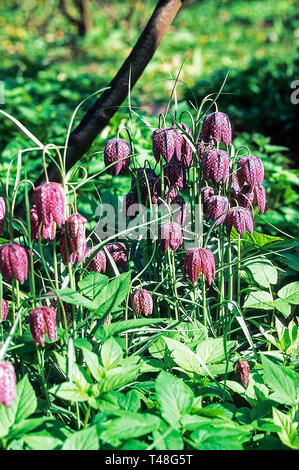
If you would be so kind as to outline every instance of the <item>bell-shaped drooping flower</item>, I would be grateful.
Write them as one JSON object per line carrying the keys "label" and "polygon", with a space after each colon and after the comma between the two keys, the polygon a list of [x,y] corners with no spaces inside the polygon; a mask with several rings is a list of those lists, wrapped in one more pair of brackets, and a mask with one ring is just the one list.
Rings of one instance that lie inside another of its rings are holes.
{"label": "bell-shaped drooping flower", "polygon": [[[51,291],[46,293],[49,298],[43,300],[42,302],[44,306],[48,306],[47,301],[49,302],[50,306],[51,307],[55,309],[57,312],[57,308],[60,307],[60,302],[59,304],[55,293]],[[72,324],[73,320],[73,314],[74,314],[73,310],[73,306],[69,303],[63,302],[63,305],[66,317],[67,325],[68,325]],[[61,314],[62,320],[64,319],[62,312]]]}
{"label": "bell-shaped drooping flower", "polygon": [[215,146],[213,141],[207,144],[203,141],[202,136],[202,134],[200,134],[199,139],[197,145],[197,154],[199,158],[200,162],[202,160],[205,153],[205,152],[209,151],[214,150]]}
{"label": "bell-shaped drooping flower", "polygon": [[0,197],[0,235],[4,234],[3,233],[5,217],[6,208],[5,207],[5,201],[3,197]]}
{"label": "bell-shaped drooping flower", "polygon": [[15,397],[16,393],[16,377],[14,367],[9,361],[1,361],[0,364],[0,404],[4,404],[8,408],[10,407]]}
{"label": "bell-shaped drooping flower", "polygon": [[57,337],[56,314],[56,309],[52,307],[43,306],[34,309],[29,312],[29,321],[31,334],[34,342],[44,347],[45,345],[45,336],[47,332],[47,334],[50,341],[54,341]]}
{"label": "bell-shaped drooping flower", "polygon": [[166,164],[165,164],[163,169],[164,173],[165,185],[175,186],[180,189],[184,189],[186,185],[186,169],[179,161],[173,160]]}
{"label": "bell-shaped drooping flower", "polygon": [[206,152],[203,157],[203,161],[202,165],[204,178],[206,181],[211,180],[214,184],[218,184],[220,182],[225,182],[228,176],[229,172],[229,157],[227,151],[214,149]]}
{"label": "bell-shaped drooping flower", "polygon": [[264,178],[264,169],[262,161],[258,156],[244,156],[240,158],[237,164],[237,177],[241,187],[246,183],[252,186],[258,185],[261,186],[263,182]]}
{"label": "bell-shaped drooping flower", "polygon": [[215,227],[223,223],[226,218],[227,213],[228,209],[228,200],[227,198],[223,196],[213,195],[207,201],[205,213],[205,216],[207,221],[211,219],[215,221],[217,219],[215,223]]}
{"label": "bell-shaped drooping flower", "polygon": [[41,237],[42,237],[47,241],[51,241],[54,237],[54,224],[53,219],[51,222],[49,226],[47,226],[43,225],[41,220],[40,220],[38,212],[36,208],[36,205],[33,205],[30,209],[30,218],[31,236],[31,240],[34,241],[39,241],[39,236],[40,226],[41,228]]}
{"label": "bell-shaped drooping flower", "polygon": [[8,313],[8,305],[7,301],[3,298],[2,299],[1,305],[0,322],[5,321]]}
{"label": "bell-shaped drooping flower", "polygon": [[122,268],[124,271],[127,267],[128,260],[127,256],[126,245],[122,242],[116,242],[114,243],[107,243],[106,247],[114,262],[115,262],[116,266]]}
{"label": "bell-shaped drooping flower", "polygon": [[81,241],[80,245],[76,248],[71,240],[67,235],[65,230],[62,230],[60,234],[59,245],[59,250],[61,255],[62,261],[64,265],[68,265],[68,257],[71,266],[76,262],[80,262],[81,258],[87,253],[87,248],[86,239],[82,240]]}
{"label": "bell-shaped drooping flower", "polygon": [[67,234],[67,239],[69,248],[71,253],[75,255],[78,261],[86,252],[86,235],[85,235],[87,219],[78,213],[70,215],[66,221],[65,225],[65,229]]}
{"label": "bell-shaped drooping flower", "polygon": [[179,143],[180,147],[180,159],[179,159],[184,166],[186,168],[190,168],[193,164],[192,153],[192,149],[189,140],[192,142],[192,132],[188,125],[187,125],[183,123],[179,123],[179,126],[173,126],[177,131],[177,137],[176,137]]}
{"label": "bell-shaped drooping flower", "polygon": [[[103,272],[104,274],[106,270],[106,255],[104,250],[100,250],[92,259],[88,265],[87,270],[99,273]],[[90,261],[87,257],[86,262]]]}
{"label": "bell-shaped drooping flower", "polygon": [[246,229],[251,233],[253,232],[253,223],[251,215],[249,210],[243,207],[237,206],[239,207],[232,207],[228,212],[225,221],[226,227],[229,236],[231,231],[232,227],[234,227],[240,235],[243,235]]}
{"label": "bell-shaped drooping flower", "polygon": [[153,132],[152,140],[153,154],[156,161],[159,162],[161,156],[168,164],[174,156],[177,160],[181,160],[181,139],[177,130],[174,126],[170,127],[157,129]]}
{"label": "bell-shaped drooping flower", "polygon": [[232,133],[231,124],[229,118],[225,113],[219,112],[215,112],[206,116],[203,123],[202,132],[202,138],[205,143],[209,142],[211,138],[214,138],[218,144],[222,141],[226,146],[230,146],[232,141]]}
{"label": "bell-shaped drooping flower", "polygon": [[183,276],[185,281],[189,278],[192,284],[195,284],[200,274],[202,273],[207,283],[211,285],[212,281],[215,277],[215,262],[213,254],[209,249],[199,248],[192,248],[188,249],[185,255],[183,270]]}
{"label": "bell-shaped drooping flower", "polygon": [[202,188],[201,189],[201,198],[204,212],[206,211],[208,202],[211,196],[214,196],[215,192],[213,188],[209,186],[207,186]]}
{"label": "bell-shaped drooping flower", "polygon": [[249,381],[250,373],[250,368],[248,362],[244,359],[240,359],[242,360],[237,361],[234,367],[234,369],[238,379],[245,388],[247,387]]}
{"label": "bell-shaped drooping flower", "polygon": [[132,190],[124,196],[123,210],[123,214],[125,218],[128,217],[132,220],[133,219],[139,214],[139,210],[140,208],[138,202],[138,194],[136,190]]}
{"label": "bell-shaped drooping flower", "polygon": [[182,195],[177,195],[176,197],[172,199],[171,203],[171,207],[173,216],[173,221],[182,226],[185,224],[187,208],[187,205],[185,200]]}
{"label": "bell-shaped drooping flower", "polygon": [[106,167],[111,166],[107,170],[108,173],[116,176],[120,174],[125,174],[129,171],[130,161],[129,155],[131,154],[131,146],[126,140],[118,138],[112,138],[114,139],[109,139],[106,143],[104,151],[104,162]]}
{"label": "bell-shaped drooping flower", "polygon": [[237,200],[240,206],[250,209],[253,203],[257,203],[258,208],[262,214],[264,213],[266,204],[266,192],[264,187],[259,185],[251,186],[246,184],[242,189],[237,196]]}
{"label": "bell-shaped drooping flower", "polygon": [[174,222],[169,222],[171,223],[165,223],[161,225],[161,247],[164,252],[165,252],[170,248],[174,251],[181,247],[183,243],[183,239],[182,230],[180,225]]}
{"label": "bell-shaped drooping flower", "polygon": [[65,197],[63,187],[60,183],[53,182],[49,182],[39,185],[34,191],[34,200],[39,219],[45,227],[50,227],[54,220],[59,228],[65,221]]}
{"label": "bell-shaped drooping flower", "polygon": [[28,257],[27,250],[23,246],[15,242],[5,244],[0,247],[0,270],[3,277],[5,281],[10,282],[14,279],[17,279],[22,285],[28,277]]}
{"label": "bell-shaped drooping flower", "polygon": [[153,310],[153,300],[151,294],[145,289],[136,289],[132,294],[132,309],[136,316],[142,315],[147,316],[151,315]]}

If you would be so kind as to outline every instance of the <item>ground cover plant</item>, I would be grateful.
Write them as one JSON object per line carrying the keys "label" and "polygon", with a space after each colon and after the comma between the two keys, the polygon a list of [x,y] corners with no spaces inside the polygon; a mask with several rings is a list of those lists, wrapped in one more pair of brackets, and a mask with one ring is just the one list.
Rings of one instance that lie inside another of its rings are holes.
{"label": "ground cover plant", "polygon": [[[199,104],[181,111],[176,99],[177,76],[165,112],[155,117],[155,126],[128,101],[126,119],[96,152],[94,159],[101,162],[101,168],[91,173],[81,164],[65,173],[65,155],[70,129],[65,130],[65,145],[43,144],[8,113],[7,119],[13,120],[33,143],[33,147],[19,149],[6,174],[2,174],[0,270],[1,274],[0,423],[1,449],[146,449],[187,450],[298,449],[298,330],[296,310],[299,300],[298,264],[295,253],[297,240],[265,217],[263,226],[275,228],[275,235],[256,230],[256,219],[267,214],[267,196],[264,184],[267,156],[244,145],[232,132],[233,118],[217,107],[220,93],[208,96]],[[34,188],[26,162],[34,154],[45,171],[46,181]],[[123,198],[101,188],[101,179],[129,181],[129,185]],[[56,156],[60,162],[61,184],[47,179],[47,165]],[[93,216],[87,219],[84,189],[92,187],[94,195]],[[146,132],[148,152],[139,151],[139,141]],[[22,215],[15,215],[16,202],[24,197]],[[33,186],[33,200],[28,197]]]}

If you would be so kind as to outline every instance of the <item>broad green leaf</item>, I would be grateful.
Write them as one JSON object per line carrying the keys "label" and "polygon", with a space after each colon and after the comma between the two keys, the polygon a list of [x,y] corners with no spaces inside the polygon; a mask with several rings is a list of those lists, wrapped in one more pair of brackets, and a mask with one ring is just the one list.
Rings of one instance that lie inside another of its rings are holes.
{"label": "broad green leaf", "polygon": [[138,374],[139,366],[133,365],[134,366],[127,366],[117,367],[106,371],[106,377],[102,378],[100,382],[96,384],[91,388],[95,396],[96,397],[101,395],[107,392],[118,389],[131,382],[135,380]]}
{"label": "broad green leaf", "polygon": [[65,382],[63,383],[55,386],[50,389],[49,392],[55,395],[56,395],[60,398],[71,401],[79,402],[83,401],[87,401],[89,397],[89,395],[86,390],[83,390],[78,384],[70,382]]}
{"label": "broad green leaf", "polygon": [[171,425],[176,429],[179,425],[180,419],[188,412],[192,405],[194,397],[192,390],[185,384],[183,380],[178,378],[167,372],[163,371],[162,370],[155,382],[156,398],[160,405],[162,417]]}
{"label": "broad green leaf", "polygon": [[140,399],[138,394],[135,390],[131,390],[126,394],[124,402],[122,404],[123,408],[130,411],[134,412],[138,412],[138,411],[140,408],[141,404]]}
{"label": "broad green leaf", "polygon": [[[73,365],[72,374],[72,381],[76,382],[80,387],[82,389],[87,390],[92,382],[86,371],[83,367],[78,365],[74,363]],[[63,373],[65,379],[67,378],[69,374],[68,367],[68,362],[65,357],[55,351],[52,351],[52,356],[53,354],[55,358],[59,367]]]}
{"label": "broad green leaf", "polygon": [[10,428],[9,435],[10,439],[15,439],[26,434],[43,425],[49,418],[44,417],[42,418],[38,418],[26,419],[14,425]]}
{"label": "broad green leaf", "polygon": [[244,303],[244,308],[252,308],[265,310],[269,310],[273,309],[273,299],[272,295],[268,292],[260,290],[250,292],[246,299]]}
{"label": "broad green leaf", "polygon": [[161,423],[159,430],[153,432],[153,440],[157,444],[153,447],[158,450],[176,450],[176,451],[184,449],[184,442],[181,433],[176,429],[170,430],[165,423]]}
{"label": "broad green leaf", "polygon": [[106,429],[100,436],[103,440],[108,442],[115,441],[115,437],[119,440],[125,440],[139,437],[148,434],[152,432],[159,427],[160,423],[160,418],[151,414],[147,413],[131,413],[126,416],[114,419],[108,424]]}
{"label": "broad green leaf", "polygon": [[281,288],[278,292],[278,296],[288,302],[292,304],[299,304],[299,281],[295,281]]}
{"label": "broad green leaf", "polygon": [[99,450],[99,441],[96,428],[94,425],[84,430],[78,431],[67,438],[63,445],[62,450]]}
{"label": "broad green leaf", "polygon": [[193,444],[196,449],[203,450],[243,450],[242,442],[246,440],[248,431],[244,430],[243,427],[237,427],[233,428],[225,427],[216,427],[206,424],[205,424],[192,432],[191,437]]}
{"label": "broad green leaf", "polygon": [[249,269],[255,281],[263,287],[268,288],[270,284],[276,284],[278,279],[278,275],[277,270],[273,265],[271,261],[265,258],[260,258],[252,260],[246,262],[244,266]]}
{"label": "broad green leaf", "polygon": [[163,336],[163,338],[167,345],[171,353],[173,360],[183,369],[187,371],[199,373],[202,366],[202,362],[197,355],[186,346],[182,343],[173,339]]}
{"label": "broad green leaf", "polygon": [[287,446],[294,449],[299,449],[299,440],[298,427],[298,423],[293,422],[291,414],[286,414],[282,412],[275,408],[273,408],[273,417],[274,423],[282,429],[277,433],[282,442]]}
{"label": "broad green leaf", "polygon": [[287,405],[293,405],[299,402],[299,374],[293,370],[276,364],[271,360],[264,355],[263,354],[262,360],[264,376],[264,380],[267,385],[275,392],[269,396],[269,398],[280,403]]}
{"label": "broad green leaf", "polygon": [[285,300],[281,298],[278,298],[274,300],[274,304],[276,309],[285,316],[288,317],[291,313],[291,305]]}
{"label": "broad green leaf", "polygon": [[104,370],[99,361],[99,357],[93,352],[86,349],[83,349],[83,356],[89,370],[94,378],[98,381],[102,380],[102,379],[104,375]]}
{"label": "broad green leaf", "polygon": [[106,285],[110,282],[108,277],[102,274],[94,272],[92,272],[86,276],[78,282],[78,286],[82,295],[89,298],[93,301],[97,296],[101,295],[101,292]]}
{"label": "broad green leaf", "polygon": [[[225,357],[225,353],[223,341],[223,338],[219,338],[215,339],[213,338],[209,338],[199,343],[197,347],[196,352],[202,359],[206,364],[218,362],[224,361]],[[226,346],[227,352],[235,345],[235,341],[228,341]]]}
{"label": "broad green leaf", "polygon": [[50,434],[46,434],[46,432],[42,432],[39,434],[29,434],[23,437],[24,442],[28,445],[31,450],[53,450],[59,448],[60,445],[61,447],[62,441],[58,438],[54,437]]}
{"label": "broad green leaf", "polygon": [[96,309],[100,309],[100,315],[103,316],[117,309],[120,305],[126,298],[129,292],[130,287],[131,283],[131,271],[121,274],[111,281],[103,289],[99,295],[95,298],[93,303]]}
{"label": "broad green leaf", "polygon": [[121,360],[123,357],[123,352],[121,347],[114,338],[110,338],[102,345],[101,352],[101,357],[102,363],[105,369],[113,368],[114,367],[119,364]]}
{"label": "broad green leaf", "polygon": [[14,399],[10,407],[6,408],[4,404],[0,404],[0,437],[4,436],[8,433],[9,429],[12,425],[16,424],[24,420],[29,416],[35,411],[37,405],[37,401],[34,390],[30,383],[27,375],[25,375],[18,383],[16,387],[16,394]]}
{"label": "broad green leaf", "polygon": [[76,305],[80,305],[89,308],[93,308],[93,303],[86,297],[85,297],[75,290],[70,288],[66,288],[64,289],[58,290],[57,293],[61,299],[61,300],[70,304]]}

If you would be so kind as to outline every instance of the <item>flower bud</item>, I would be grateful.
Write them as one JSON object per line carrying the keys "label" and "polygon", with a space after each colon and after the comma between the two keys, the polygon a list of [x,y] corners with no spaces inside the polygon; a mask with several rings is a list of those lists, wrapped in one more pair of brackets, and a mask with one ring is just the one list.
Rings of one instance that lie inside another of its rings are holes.
{"label": "flower bud", "polygon": [[143,314],[144,316],[148,316],[152,314],[153,308],[153,300],[151,294],[145,289],[138,289],[140,290],[135,290],[132,295],[132,308],[136,316]]}
{"label": "flower bud", "polygon": [[166,223],[162,224],[161,229],[161,247],[164,252],[168,251],[169,246],[173,251],[175,251],[182,246],[183,242],[182,230],[180,225],[174,222],[170,223]]}
{"label": "flower bud", "polygon": [[24,283],[28,276],[28,257],[26,249],[19,243],[13,242],[11,243],[5,244],[0,247],[0,270],[5,281],[10,282],[15,278],[22,284]]}
{"label": "flower bud", "polygon": [[[104,151],[104,159],[105,167],[110,166],[107,170],[108,174],[114,174],[116,177],[119,173],[123,174],[127,173],[130,165],[130,158],[128,158],[131,153],[131,148],[129,144],[126,140],[114,138],[115,139],[109,139],[106,143]],[[116,163],[112,166],[111,166],[113,163]]]}
{"label": "flower bud", "polygon": [[209,285],[210,285],[215,277],[215,262],[213,254],[209,249],[199,248],[192,248],[187,250],[185,257],[183,269],[183,277],[186,282],[187,276],[194,285],[198,278],[200,273],[203,273],[205,279]]}
{"label": "flower bud", "polygon": [[218,144],[222,141],[226,146],[230,146],[232,141],[232,133],[231,124],[229,118],[225,113],[219,112],[215,112],[206,116],[203,123],[202,133],[202,137],[204,142],[209,142],[211,138],[214,138]]}
{"label": "flower bud", "polygon": [[29,317],[30,329],[33,340],[36,344],[39,344],[44,347],[45,345],[45,335],[47,331],[47,333],[50,341],[54,341],[57,337],[56,316],[56,311],[53,307],[42,306],[34,309],[29,312]]}
{"label": "flower bud", "polygon": [[37,187],[34,191],[34,199],[39,220],[42,222],[45,227],[48,227],[55,221],[58,227],[59,227],[64,223],[65,219],[64,213],[65,211],[65,197],[63,187],[60,183],[52,182],[48,182],[50,183],[45,183]]}
{"label": "flower bud", "polygon": [[2,403],[8,408],[10,407],[15,397],[16,393],[16,377],[14,367],[10,362],[6,361],[1,361],[0,364],[0,404]]}
{"label": "flower bud", "polygon": [[236,376],[237,374],[238,379],[245,388],[247,387],[249,380],[250,372],[250,368],[248,363],[246,360],[242,359],[242,360],[237,361],[234,368],[235,370]]}

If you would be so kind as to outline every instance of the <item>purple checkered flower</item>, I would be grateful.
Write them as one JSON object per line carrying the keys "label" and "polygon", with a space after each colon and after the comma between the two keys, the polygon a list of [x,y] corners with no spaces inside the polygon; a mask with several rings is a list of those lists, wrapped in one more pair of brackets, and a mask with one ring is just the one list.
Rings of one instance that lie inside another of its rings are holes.
{"label": "purple checkered flower", "polygon": [[228,176],[229,172],[229,157],[227,151],[214,149],[206,152],[203,157],[203,175],[205,180],[211,180],[214,184],[218,184],[220,182],[225,182]]}
{"label": "purple checkered flower", "polygon": [[22,284],[24,283],[28,276],[28,257],[27,250],[23,246],[15,242],[5,244],[0,247],[0,270],[3,277],[5,281],[10,282],[15,278]]}
{"label": "purple checkered flower", "polygon": [[206,116],[203,123],[202,132],[202,138],[204,142],[209,142],[211,138],[214,138],[218,144],[222,141],[226,146],[230,146],[232,141],[232,133],[231,124],[229,118],[225,113],[219,112],[215,112]]}
{"label": "purple checkered flower", "polygon": [[174,156],[181,161],[181,139],[179,134],[176,128],[172,126],[172,127],[158,129],[153,132],[152,141],[153,149],[153,153],[156,161],[159,162],[161,156],[168,164]]}
{"label": "purple checkered flower", "polygon": [[215,279],[215,262],[213,254],[209,249],[199,248],[192,248],[187,250],[185,257],[183,271],[183,277],[185,282],[188,276],[193,285],[195,284],[200,274],[203,273],[205,279],[208,284],[211,285],[213,279]]}
{"label": "purple checkered flower", "polygon": [[1,361],[0,364],[0,404],[4,404],[6,408],[10,407],[15,397],[16,393],[16,377],[14,367],[10,362],[6,361]]}
{"label": "purple checkered flower", "polygon": [[209,186],[208,186],[201,188],[201,193],[203,208],[204,212],[206,212],[207,207],[210,197],[215,195],[215,192],[213,188]]}
{"label": "purple checkered flower", "polygon": [[182,230],[180,225],[174,222],[169,222],[171,223],[166,223],[162,224],[161,229],[161,247],[164,252],[165,252],[170,248],[174,251],[175,251],[182,246],[183,242]]}
{"label": "purple checkered flower", "polygon": [[132,297],[132,308],[136,316],[143,314],[144,316],[148,316],[152,314],[153,308],[153,300],[151,294],[145,289],[138,289],[133,292]]}
{"label": "purple checkered flower", "polygon": [[185,200],[182,195],[177,195],[176,197],[172,199],[171,203],[171,207],[173,212],[173,220],[180,225],[184,225],[186,217],[187,205]]}
{"label": "purple checkered flower", "polygon": [[246,229],[251,233],[253,232],[253,223],[251,215],[249,210],[243,207],[234,207],[229,210],[226,217],[225,221],[228,235],[230,234],[232,227],[234,227],[240,235],[243,235]]}
{"label": "purple checkered flower", "polygon": [[205,216],[207,221],[211,219],[215,221],[217,219],[216,224],[215,222],[215,227],[223,223],[226,218],[226,214],[228,209],[228,200],[227,198],[223,196],[213,195],[207,200],[207,204],[205,212]]}
{"label": "purple checkered flower", "polygon": [[258,208],[262,214],[264,213],[266,204],[266,193],[265,188],[261,185],[256,185],[251,187],[250,185],[245,185],[239,193],[237,199],[240,206],[250,209],[253,203],[257,203]]}
{"label": "purple checkered flower", "polygon": [[250,368],[248,362],[244,359],[238,360],[234,367],[235,371],[236,374],[238,379],[245,388],[246,388],[249,382],[250,372]]}
{"label": "purple checkered flower", "polygon": [[264,178],[264,169],[262,161],[259,157],[253,156],[244,156],[240,158],[237,164],[237,177],[241,187],[246,183],[252,186],[258,185],[261,186],[263,182]]}
{"label": "purple checkered flower", "polygon": [[33,340],[36,344],[39,344],[44,347],[45,345],[45,336],[47,331],[47,333],[50,341],[54,341],[57,337],[56,316],[56,309],[51,307],[44,306],[34,309],[29,312],[29,317],[30,329]]}
{"label": "purple checkered flower", "polygon": [[56,222],[57,226],[59,227],[64,223],[65,219],[64,213],[65,211],[65,199],[63,187],[60,183],[52,182],[48,182],[50,183],[45,183],[37,187],[34,191],[34,199],[39,220],[42,222],[45,227],[50,227],[53,222]]}
{"label": "purple checkered flower", "polygon": [[129,156],[131,153],[131,148],[129,144],[126,140],[122,139],[115,138],[113,139],[109,139],[106,143],[104,151],[104,162],[107,168],[107,173],[116,175],[123,174],[127,173],[130,165],[130,160]]}
{"label": "purple checkered flower", "polygon": [[3,197],[0,197],[0,235],[4,234],[3,233],[4,224],[5,218],[5,201]]}
{"label": "purple checkered flower", "polygon": [[168,163],[164,165],[164,169],[165,185],[169,184],[171,186],[175,186],[180,189],[184,189],[186,185],[186,169],[179,161],[173,160]]}

